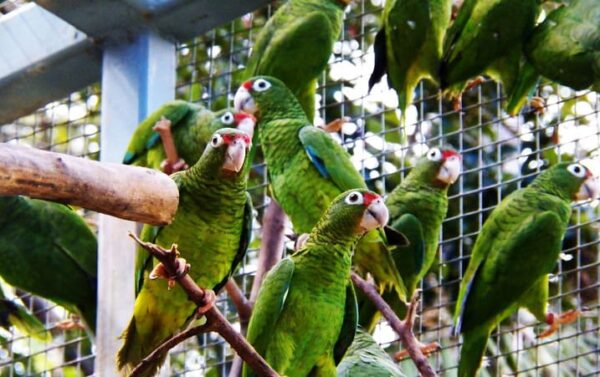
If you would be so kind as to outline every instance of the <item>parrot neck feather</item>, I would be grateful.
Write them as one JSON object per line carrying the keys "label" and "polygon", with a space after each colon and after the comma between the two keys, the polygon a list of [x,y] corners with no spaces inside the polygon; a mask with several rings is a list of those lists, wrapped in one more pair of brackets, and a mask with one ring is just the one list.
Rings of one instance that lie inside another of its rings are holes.
{"label": "parrot neck feather", "polygon": [[551,176],[542,174],[535,179],[526,189],[544,193],[552,195],[557,197],[565,201],[570,202],[573,194],[569,193],[562,185],[557,184],[557,182],[554,182]]}

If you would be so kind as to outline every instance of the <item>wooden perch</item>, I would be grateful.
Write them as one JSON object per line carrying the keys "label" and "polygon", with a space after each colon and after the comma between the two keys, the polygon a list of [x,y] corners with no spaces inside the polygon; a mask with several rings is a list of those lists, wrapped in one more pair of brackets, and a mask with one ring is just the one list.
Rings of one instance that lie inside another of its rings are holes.
{"label": "wooden perch", "polygon": [[167,340],[140,362],[131,373],[130,377],[139,376],[149,365],[153,361],[166,351],[188,338],[203,332],[214,331],[221,335],[251,368],[259,377],[280,377],[254,349],[231,325],[223,315],[216,307],[211,305],[209,290],[205,290],[199,287],[187,273],[190,265],[181,266],[182,259],[178,258],[175,244],[169,251],[157,245],[142,241],[136,235],[129,233],[133,239],[160,261],[168,275],[178,282],[188,295],[188,298],[201,308],[210,307],[204,314],[206,323],[183,332],[174,336]]}
{"label": "wooden perch", "polygon": [[83,207],[88,209],[126,219],[154,225],[165,225],[171,222],[178,206],[179,193],[176,184],[165,174],[149,169],[112,163],[103,163],[82,158],[15,145],[0,144],[0,195],[23,195],[35,198],[51,200]]}
{"label": "wooden perch", "polygon": [[415,337],[412,329],[416,308],[416,303],[418,299],[418,291],[414,294],[409,306],[406,320],[402,321],[398,318],[392,309],[383,299],[379,294],[374,286],[366,281],[353,271],[350,277],[355,286],[359,289],[372,301],[382,314],[392,328],[399,336],[402,344],[415,364],[421,376],[428,377],[435,377],[436,373],[428,362],[426,357],[421,350],[421,344]]}

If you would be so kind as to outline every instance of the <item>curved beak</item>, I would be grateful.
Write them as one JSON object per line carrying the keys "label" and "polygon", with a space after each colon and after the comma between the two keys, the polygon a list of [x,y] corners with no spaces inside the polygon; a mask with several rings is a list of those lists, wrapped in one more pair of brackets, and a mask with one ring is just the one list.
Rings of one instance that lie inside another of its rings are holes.
{"label": "curved beak", "polygon": [[249,145],[249,137],[246,135],[241,135],[235,137],[228,145],[225,156],[225,161],[222,168],[227,171],[231,172],[236,173],[240,172],[244,164],[246,156],[246,152]]}
{"label": "curved beak", "polygon": [[389,212],[387,207],[381,197],[377,196],[376,198],[369,203],[365,203],[367,207],[363,214],[360,224],[361,229],[365,232],[369,231],[378,227],[382,227],[386,225],[389,219]]}
{"label": "curved beak", "polygon": [[234,115],[237,125],[237,129],[244,132],[249,135],[250,139],[252,139],[256,123],[256,119],[253,115],[243,112],[239,112]]}
{"label": "curved beak", "polygon": [[598,186],[598,181],[594,176],[589,176],[582,184],[578,192],[576,193],[575,198],[577,200],[585,200],[590,199],[594,200],[598,198],[600,191],[599,184]]}
{"label": "curved beak", "polygon": [[452,153],[445,158],[440,168],[437,177],[436,175],[437,180],[445,184],[450,185],[454,183],[458,178],[461,168],[461,160],[459,155],[455,153]]}
{"label": "curved beak", "polygon": [[256,106],[255,102],[247,88],[242,84],[237,91],[234,98],[234,108],[236,112],[243,111],[250,114],[255,114],[258,110]]}

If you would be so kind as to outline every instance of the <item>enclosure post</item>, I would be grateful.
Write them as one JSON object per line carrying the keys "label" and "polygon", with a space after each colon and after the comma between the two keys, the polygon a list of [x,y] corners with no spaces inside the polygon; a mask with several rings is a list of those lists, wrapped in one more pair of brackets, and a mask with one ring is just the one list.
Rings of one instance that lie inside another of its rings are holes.
{"label": "enclosure post", "polygon": [[[174,98],[175,80],[175,44],[151,32],[145,32],[135,37],[131,43],[109,46],[103,50],[102,75],[101,141],[101,151],[100,160],[107,162],[120,162],[130,137],[138,122],[163,103]],[[135,231],[135,223],[100,214],[99,220],[98,305],[96,352],[96,375],[100,377],[116,376],[115,355],[121,343],[118,337],[127,324],[132,312],[134,300],[134,270],[135,244],[128,236],[128,231]]]}

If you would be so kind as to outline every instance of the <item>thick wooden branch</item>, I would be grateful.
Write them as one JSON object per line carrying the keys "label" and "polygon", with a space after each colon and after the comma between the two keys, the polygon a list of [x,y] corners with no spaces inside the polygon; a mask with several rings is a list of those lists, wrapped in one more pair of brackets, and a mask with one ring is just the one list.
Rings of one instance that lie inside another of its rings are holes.
{"label": "thick wooden branch", "polygon": [[[191,336],[206,331],[214,331],[221,335],[253,370],[258,376],[267,377],[280,377],[241,335],[235,330],[223,315],[210,301],[211,297],[207,290],[200,288],[187,273],[189,266],[181,266],[182,259],[178,258],[175,245],[170,251],[154,244],[142,241],[137,236],[130,234],[133,239],[160,261],[166,273],[179,283],[188,295],[188,298],[201,308],[211,307],[204,314],[207,323],[189,332],[183,336]],[[156,350],[140,363],[134,370],[136,374],[132,373],[130,377],[139,376],[145,369],[152,357],[156,357],[184,339],[179,333],[158,347],[162,350]]]}
{"label": "thick wooden branch", "polygon": [[176,184],[165,174],[149,169],[118,164],[102,163],[82,158],[15,145],[0,144],[0,195],[22,195],[71,204],[125,219],[156,225],[165,225],[171,222],[178,206],[179,193]]}
{"label": "thick wooden branch", "polygon": [[436,373],[427,361],[426,357],[421,350],[421,344],[415,337],[412,328],[418,294],[417,292],[413,297],[408,310],[407,320],[402,321],[398,318],[392,309],[383,299],[379,294],[374,286],[366,281],[357,274],[352,271],[351,279],[355,286],[363,292],[376,306],[392,328],[399,336],[402,344],[415,364],[421,376],[428,377],[435,377]]}

